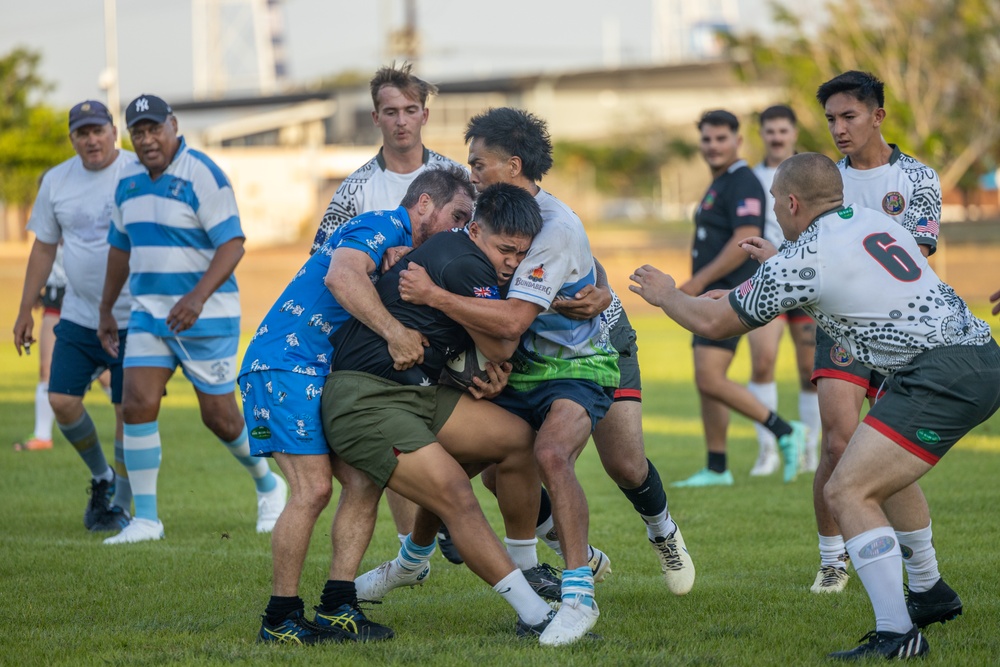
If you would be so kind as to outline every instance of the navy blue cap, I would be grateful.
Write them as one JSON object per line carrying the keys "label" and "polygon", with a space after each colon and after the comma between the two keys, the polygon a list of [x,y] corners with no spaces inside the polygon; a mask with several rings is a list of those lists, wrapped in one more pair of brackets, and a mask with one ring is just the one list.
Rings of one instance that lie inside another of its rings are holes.
{"label": "navy blue cap", "polygon": [[172,109],[169,104],[157,96],[142,94],[130,103],[126,110],[126,126],[129,128],[133,127],[137,122],[144,120],[148,120],[158,123],[164,123],[168,117],[172,114]]}
{"label": "navy blue cap", "polygon": [[76,105],[69,111],[69,131],[72,132],[86,125],[100,125],[109,124],[113,122],[112,116],[105,105],[99,101],[91,100],[87,100]]}

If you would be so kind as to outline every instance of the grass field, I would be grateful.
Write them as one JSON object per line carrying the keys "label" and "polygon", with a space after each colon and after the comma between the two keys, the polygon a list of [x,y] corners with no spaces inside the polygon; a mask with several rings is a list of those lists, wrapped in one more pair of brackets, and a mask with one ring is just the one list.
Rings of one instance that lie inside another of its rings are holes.
{"label": "grass field", "polygon": [[[784,486],[778,478],[748,478],[756,450],[751,423],[735,417],[730,434],[730,461],[738,484],[726,489],[667,489],[671,510],[683,530],[699,574],[692,594],[678,599],[667,592],[638,517],[603,471],[591,446],[577,465],[591,508],[591,541],[611,556],[614,572],[596,591],[603,615],[595,629],[604,638],[557,651],[514,639],[512,610],[466,569],[435,555],[430,580],[420,589],[397,591],[370,616],[397,629],[397,639],[383,644],[302,648],[260,646],[253,641],[270,591],[269,539],[254,533],[255,498],[249,478],[200,424],[193,393],[184,379],[171,381],[160,419],[165,453],[159,481],[160,510],[168,538],[162,542],[108,548],[81,527],[88,477],[77,455],[59,435],[53,451],[15,454],[7,444],[31,430],[36,361],[18,358],[8,342],[0,347],[0,507],[0,665],[322,664],[377,665],[795,665],[824,664],[826,652],[850,648],[874,623],[861,583],[854,577],[844,595],[819,597],[808,592],[817,567],[816,534],[812,516],[810,475]],[[966,603],[961,619],[926,631],[932,649],[925,665],[993,665],[1000,654],[1000,587],[996,576],[1000,457],[1000,417],[976,429],[925,479],[942,571]],[[685,477],[705,463],[687,336],[662,317],[636,316],[643,363],[647,452],[667,482]],[[329,558],[329,508],[318,523],[301,590],[308,606],[317,605]],[[394,555],[398,543],[386,512],[363,567],[369,568]],[[86,399],[110,453],[113,412],[98,391]],[[794,416],[796,402],[792,382],[781,383],[782,411]],[[493,526],[501,526],[495,504],[476,483]],[[789,349],[783,350],[779,378],[792,379]],[[740,355],[733,376],[745,378],[748,360]],[[554,561],[554,554],[540,546],[542,560]]]}

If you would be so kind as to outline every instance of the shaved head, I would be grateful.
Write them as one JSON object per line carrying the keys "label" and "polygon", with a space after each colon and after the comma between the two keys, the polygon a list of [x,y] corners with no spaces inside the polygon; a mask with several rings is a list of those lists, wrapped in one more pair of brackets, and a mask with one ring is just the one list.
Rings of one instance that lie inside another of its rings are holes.
{"label": "shaved head", "polygon": [[795,195],[805,207],[811,210],[825,211],[842,204],[844,196],[842,176],[835,163],[826,156],[816,153],[799,153],[783,161],[778,168],[773,181],[772,190],[777,195]]}

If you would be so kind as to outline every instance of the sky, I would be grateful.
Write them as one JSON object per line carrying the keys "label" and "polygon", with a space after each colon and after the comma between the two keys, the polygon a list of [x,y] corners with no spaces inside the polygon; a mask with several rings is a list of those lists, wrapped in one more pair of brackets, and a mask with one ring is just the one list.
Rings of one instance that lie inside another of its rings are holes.
{"label": "sky", "polygon": [[[418,67],[422,76],[436,82],[522,73],[526,74],[597,67],[612,57],[624,65],[649,64],[651,55],[652,0],[549,0],[515,0],[478,4],[462,0],[417,0],[417,19],[425,54]],[[105,67],[104,0],[0,0],[0,55],[20,45],[42,53],[41,75],[55,86],[44,99],[54,106],[67,107],[85,98],[105,99],[97,81]],[[288,73],[291,84],[303,84],[323,76],[346,71],[360,72],[366,76],[384,62],[385,31],[401,24],[403,0],[286,0],[284,10]],[[174,103],[193,99],[192,12],[189,0],[117,0],[119,76],[122,104],[142,93],[154,93]],[[703,0],[737,8],[741,28],[769,31],[767,0]],[[801,0],[796,4],[819,4],[820,0]]]}

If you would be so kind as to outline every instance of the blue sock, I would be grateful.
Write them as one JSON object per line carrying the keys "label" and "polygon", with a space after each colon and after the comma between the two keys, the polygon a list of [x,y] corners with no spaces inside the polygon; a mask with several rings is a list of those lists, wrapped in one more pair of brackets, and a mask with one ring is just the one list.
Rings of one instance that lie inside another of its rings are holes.
{"label": "blue sock", "polygon": [[435,549],[435,543],[433,540],[429,546],[420,546],[414,543],[410,535],[407,535],[400,548],[397,560],[400,566],[407,570],[412,571],[422,566],[429,560]]}
{"label": "blue sock", "polygon": [[248,440],[248,432],[245,425],[240,435],[234,440],[229,442],[220,440],[234,457],[244,466],[253,478],[258,493],[266,493],[274,490],[277,484],[275,475],[271,471],[265,458],[250,455]]}
{"label": "blue sock", "polygon": [[588,565],[571,570],[567,569],[563,571],[561,593],[564,601],[576,596],[581,603],[592,607],[594,602],[594,588],[593,573]]}
{"label": "blue sock", "polygon": [[154,422],[135,424],[125,424],[123,448],[125,462],[134,497],[135,509],[134,517],[158,522],[157,505],[157,480],[162,454],[158,423]]}

